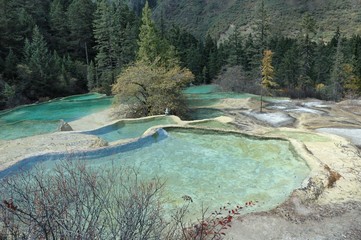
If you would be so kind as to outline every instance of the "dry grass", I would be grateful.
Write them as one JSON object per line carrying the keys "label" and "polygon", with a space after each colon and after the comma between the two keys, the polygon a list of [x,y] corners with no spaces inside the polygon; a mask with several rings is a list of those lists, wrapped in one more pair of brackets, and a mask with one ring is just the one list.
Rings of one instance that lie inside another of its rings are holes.
{"label": "dry grass", "polygon": [[324,166],[325,170],[327,170],[329,174],[328,179],[328,183],[327,187],[330,188],[334,186],[335,182],[339,180],[342,176],[337,172],[332,170],[328,165],[326,165]]}

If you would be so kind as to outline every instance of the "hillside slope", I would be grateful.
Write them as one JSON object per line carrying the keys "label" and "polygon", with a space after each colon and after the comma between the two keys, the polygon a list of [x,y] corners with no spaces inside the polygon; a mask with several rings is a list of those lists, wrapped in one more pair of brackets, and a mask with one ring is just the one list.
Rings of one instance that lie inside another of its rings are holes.
{"label": "hillside slope", "polygon": [[[193,34],[199,37],[203,37],[208,33],[215,38],[219,38],[232,25],[236,26],[247,33],[251,31],[251,27],[254,22],[256,9],[259,1],[249,0],[180,0],[176,1],[172,0],[159,0],[158,5],[154,12],[156,20],[159,22],[162,14],[168,26],[174,24],[185,28]],[[318,26],[318,37],[329,39],[337,27],[340,27],[341,32],[349,36],[353,34],[361,34],[361,0],[265,0],[265,7],[269,14],[272,25],[272,32],[276,34],[282,33],[287,35],[294,36],[299,33],[301,20],[303,15],[308,12],[316,19]]]}

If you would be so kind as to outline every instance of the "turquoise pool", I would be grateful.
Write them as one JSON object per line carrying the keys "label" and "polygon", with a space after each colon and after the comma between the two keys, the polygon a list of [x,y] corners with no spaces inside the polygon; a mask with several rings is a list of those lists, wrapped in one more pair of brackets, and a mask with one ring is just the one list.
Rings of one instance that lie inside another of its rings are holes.
{"label": "turquoise pool", "polygon": [[[294,154],[288,141],[278,140],[264,140],[237,134],[222,133],[208,130],[185,129],[171,128],[166,131],[160,129],[155,135],[142,138],[138,141],[120,146],[115,146],[89,152],[71,153],[71,157],[86,161],[94,168],[104,168],[117,166],[126,167],[134,167],[138,169],[142,178],[146,180],[157,176],[166,181],[164,200],[167,208],[171,209],[185,203],[181,196],[188,195],[192,197],[191,212],[195,213],[201,209],[201,205],[213,210],[228,203],[234,204],[241,204],[247,201],[259,201],[254,210],[264,210],[272,208],[284,201],[294,189],[300,187],[302,182],[309,175],[309,170],[305,162]],[[1,173],[0,177],[23,168],[29,168],[37,162],[43,162],[46,168],[51,169],[59,161],[70,157],[66,154],[52,154],[30,158]]]}
{"label": "turquoise pool", "polygon": [[[261,96],[247,93],[224,92],[223,92],[218,85],[201,85],[199,86],[193,86],[188,88],[183,91],[186,95],[188,100],[189,107],[208,107],[216,104],[220,102],[221,100],[226,98],[237,99],[253,98],[259,100]],[[281,98],[276,98],[264,96],[263,99],[265,101],[272,101],[276,99],[280,99]],[[286,97],[281,99],[287,99]]]}
{"label": "turquoise pool", "polygon": [[41,134],[43,134],[56,131],[59,125],[60,125],[60,121],[55,120],[49,121],[36,121],[28,120],[26,121],[22,121],[10,123],[0,124],[0,139],[5,140],[10,140],[25,137]]}
{"label": "turquoise pool", "polygon": [[194,109],[190,109],[190,113],[188,119],[186,120],[200,120],[205,119],[214,118],[225,115],[221,110],[210,108],[192,108]]}
{"label": "turquoise pool", "polygon": [[80,118],[92,113],[103,110],[109,107],[112,102],[112,98],[99,94],[91,94],[79,95],[55,100],[44,103],[23,106],[0,112],[0,139],[7,140],[16,139],[22,137],[31,136],[56,131],[60,119],[67,121],[72,121]]}
{"label": "turquoise pool", "polygon": [[214,105],[221,101],[223,99],[228,98],[245,99],[243,98],[257,97],[257,95],[250,94],[246,93],[222,92],[220,88],[216,85],[202,85],[198,86],[193,86],[186,89],[184,91],[187,97],[189,106],[192,107],[206,107]]}

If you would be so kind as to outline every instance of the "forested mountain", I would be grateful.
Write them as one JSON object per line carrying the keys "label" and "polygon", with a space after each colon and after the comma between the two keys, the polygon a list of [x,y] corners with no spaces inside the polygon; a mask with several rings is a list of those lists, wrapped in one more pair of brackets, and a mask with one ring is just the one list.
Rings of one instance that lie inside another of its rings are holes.
{"label": "forested mountain", "polygon": [[[66,95],[94,91],[110,94],[112,85],[116,78],[127,65],[135,61],[139,38],[139,27],[141,11],[146,2],[145,0],[44,0],[27,1],[19,0],[0,0],[0,109]],[[216,51],[215,41],[211,40],[205,45],[190,34],[177,27],[169,29],[157,29],[160,41],[168,40],[178,50],[177,55],[181,55],[181,66],[190,68],[197,78],[198,82],[203,81],[208,82],[216,76],[216,71],[210,73],[203,68],[207,68],[210,51]],[[149,7],[156,7],[156,1],[149,1]]]}
{"label": "forested mountain", "polygon": [[[256,11],[260,1],[250,0],[181,0],[177,1],[169,0],[160,0],[155,11],[156,18],[160,21],[162,16],[170,26],[174,24],[185,28],[190,32],[198,37],[204,37],[208,33],[214,38],[218,38],[221,34],[226,32],[232,24],[247,34],[253,32],[252,27],[257,22]],[[339,26],[341,32],[348,36],[355,34],[361,34],[361,0],[345,0],[341,1],[337,0],[266,0],[264,3],[270,18],[269,19],[273,33],[277,34],[281,33],[287,36],[295,36],[301,31],[300,20],[306,12],[310,13],[318,23],[319,37],[329,39],[331,38],[335,28]]]}
{"label": "forested mountain", "polygon": [[[326,99],[339,100],[346,96],[358,96],[361,89],[361,32],[361,0],[329,1],[234,0],[220,1],[187,1],[149,0],[148,5],[153,11],[152,17],[155,21],[154,34],[157,47],[168,46],[160,52],[170,49],[181,68],[189,69],[194,75],[193,84],[210,83],[215,80],[228,90],[259,93],[262,75],[260,69],[264,51],[268,50],[272,72],[272,93],[292,97],[317,97]],[[66,95],[95,91],[111,94],[111,90],[117,78],[130,65],[135,64],[140,42],[144,40],[140,33],[141,11],[147,0],[0,0],[0,109]],[[165,54],[160,54],[162,59],[155,58],[154,62],[160,62],[169,57]],[[225,29],[226,33],[219,42],[221,34]]]}

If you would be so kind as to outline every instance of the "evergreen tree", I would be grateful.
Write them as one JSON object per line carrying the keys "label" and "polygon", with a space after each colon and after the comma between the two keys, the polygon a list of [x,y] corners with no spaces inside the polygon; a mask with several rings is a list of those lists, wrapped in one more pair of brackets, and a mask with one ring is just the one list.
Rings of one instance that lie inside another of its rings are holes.
{"label": "evergreen tree", "polygon": [[4,71],[3,73],[5,78],[9,80],[8,83],[10,83],[12,85],[16,83],[17,74],[16,71],[17,71],[16,67],[18,63],[18,60],[15,54],[11,48],[10,48],[9,52],[5,59],[4,67]]}
{"label": "evergreen tree", "polygon": [[315,65],[314,63],[315,80],[316,84],[326,84],[326,81],[330,78],[330,74],[333,64],[333,59],[335,52],[334,48],[335,50],[337,47],[337,43],[335,48],[330,44],[331,45],[326,45],[321,43],[317,45],[315,51],[314,58]]}
{"label": "evergreen tree", "polygon": [[218,51],[216,42],[212,39],[210,35],[207,35],[205,42],[203,53],[203,57],[205,60],[205,65],[203,68],[203,79],[205,84],[209,84],[214,77],[218,74],[219,68],[217,63],[216,62],[217,51]]}
{"label": "evergreen tree", "polygon": [[157,4],[157,0],[129,0],[130,5],[132,9],[137,15],[141,15],[142,11],[147,3],[149,3],[148,4],[150,8],[154,8]]}
{"label": "evergreen tree", "polygon": [[296,89],[297,85],[297,79],[300,73],[300,70],[299,53],[297,44],[295,43],[292,47],[287,50],[287,51],[284,55],[281,62],[278,73],[279,78],[282,79],[282,83],[290,90]]}
{"label": "evergreen tree", "polygon": [[179,60],[176,53],[174,46],[170,45],[166,39],[161,39],[157,31],[154,23],[151,18],[151,10],[147,2],[142,12],[142,16],[138,44],[139,48],[137,54],[137,61],[142,62],[146,64],[154,64],[159,66],[163,66],[167,68],[171,68],[179,64]]}
{"label": "evergreen tree", "polygon": [[[166,34],[166,38],[169,42],[172,45],[176,48],[177,54],[180,58],[180,65],[187,68],[191,70],[191,71],[195,76],[195,83],[202,83],[203,81],[202,70],[206,63],[205,59],[203,57],[203,43],[195,38],[192,34],[176,26],[172,26],[172,27]],[[218,61],[220,56],[218,55]]]}
{"label": "evergreen tree", "polygon": [[256,40],[257,47],[258,47],[262,55],[263,51],[267,48],[270,31],[270,17],[265,6],[265,1],[263,0],[259,0],[256,12],[255,29],[254,29]]}
{"label": "evergreen tree", "polygon": [[335,47],[333,48],[337,48],[337,47],[339,40],[339,39],[341,35],[339,26],[338,26],[335,33],[330,42],[330,46]]}
{"label": "evergreen tree", "polygon": [[348,51],[350,52],[349,57],[349,58],[353,60],[351,62],[354,74],[359,78],[361,78],[361,37],[360,35],[356,35],[351,38],[348,45],[349,45],[350,50]]}
{"label": "evergreen tree", "polygon": [[202,57],[202,53],[201,44],[198,44],[200,45],[190,47],[186,52],[185,63],[186,61],[185,67],[189,69],[195,76],[195,82],[198,84],[202,83],[203,81],[202,71],[204,66],[204,62]]}
{"label": "evergreen tree", "polygon": [[49,21],[50,29],[51,37],[52,35],[51,42],[51,48],[58,51],[59,53],[64,54],[66,53],[67,49],[67,45],[68,43],[66,38],[68,35],[68,31],[66,17],[65,7],[63,2],[65,2],[62,0],[53,0],[50,5]]}
{"label": "evergreen tree", "polygon": [[228,49],[228,64],[232,66],[237,65],[241,65],[242,62],[242,64],[245,62],[244,57],[244,52],[242,43],[242,39],[241,35],[239,31],[235,31],[229,38],[226,44]]}
{"label": "evergreen tree", "polygon": [[258,51],[258,50],[254,42],[252,34],[251,35],[250,33],[245,42],[244,51],[244,61],[242,65],[243,65],[245,71],[248,72],[249,72],[256,69],[258,71],[259,66]]}
{"label": "evergreen tree", "polygon": [[73,58],[88,62],[87,53],[91,55],[92,45],[93,47],[94,42],[92,30],[93,30],[93,17],[95,10],[95,5],[92,0],[73,0],[70,4],[68,8],[66,13],[67,17],[67,24],[69,28],[69,34],[68,45],[69,53]]}
{"label": "evergreen tree", "polygon": [[32,41],[27,40],[25,41],[24,52],[24,60],[22,64],[19,69],[25,85],[23,86],[26,91],[26,95],[31,99],[36,99],[40,97],[44,97],[48,95],[50,86],[49,72],[51,59],[47,45],[44,38],[40,32],[38,27],[36,25],[33,31]]}
{"label": "evergreen tree", "polygon": [[343,93],[344,75],[343,71],[344,57],[342,51],[342,41],[340,37],[337,46],[337,50],[334,59],[334,65],[333,65],[330,77],[329,86],[329,98],[335,100],[333,101],[337,101],[341,99]]}
{"label": "evergreen tree", "polygon": [[134,51],[136,48],[136,42],[135,40],[137,31],[135,31],[136,23],[135,16],[131,14],[128,8],[120,1],[111,3],[106,0],[100,0],[97,4],[97,9],[95,13],[94,23],[94,35],[96,44],[95,48],[97,52],[95,59],[96,68],[99,76],[96,76],[100,83],[101,90],[109,94],[116,75],[120,72],[123,66],[134,60],[135,55]]}
{"label": "evergreen tree", "polygon": [[182,93],[182,89],[193,80],[193,75],[188,69],[180,67],[178,58],[176,56],[175,49],[167,40],[160,37],[154,24],[150,17],[152,13],[147,2],[143,10],[138,43],[137,62],[123,71],[119,76],[116,83],[113,85],[112,92],[117,95],[117,101],[126,104],[131,108],[130,116],[142,116],[158,114],[162,114],[166,111],[180,116],[184,116],[187,110],[187,105]]}
{"label": "evergreen tree", "polygon": [[24,43],[25,38],[31,36],[32,29],[35,23],[31,16],[27,13],[23,7],[23,3],[19,1],[0,0],[0,58],[5,59],[8,53],[9,49],[13,49],[12,50],[16,56],[22,54]]}
{"label": "evergreen tree", "polygon": [[87,67],[87,86],[89,91],[93,90],[94,89],[98,89],[99,87],[97,82],[96,73],[95,65],[93,61],[91,61],[89,65]]}
{"label": "evergreen tree", "polygon": [[312,38],[312,34],[314,36],[316,33],[316,29],[317,27],[315,19],[309,14],[311,13],[306,13],[303,17],[301,24],[302,29],[305,36],[306,37]]}
{"label": "evergreen tree", "polygon": [[305,93],[312,89],[315,84],[314,75],[314,54],[315,44],[312,40],[312,38],[316,33],[316,23],[312,16],[308,13],[303,17],[301,25],[304,33],[304,37],[301,43],[301,74],[298,79],[298,85]]}
{"label": "evergreen tree", "polygon": [[139,39],[138,43],[139,49],[137,55],[137,61],[143,62],[149,64],[151,64],[155,62],[160,53],[159,44],[160,39],[157,35],[155,25],[151,18],[151,10],[149,6],[147,1],[142,12],[141,24],[140,28]]}

